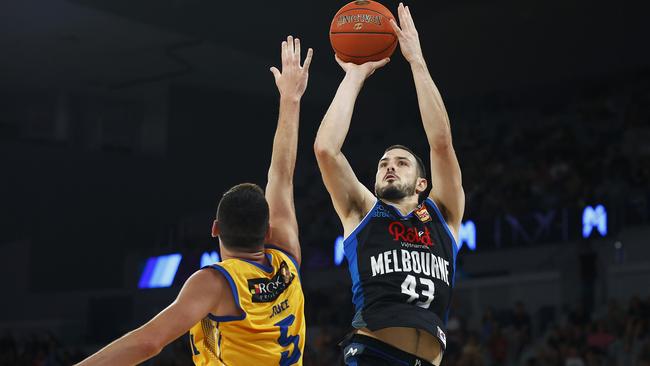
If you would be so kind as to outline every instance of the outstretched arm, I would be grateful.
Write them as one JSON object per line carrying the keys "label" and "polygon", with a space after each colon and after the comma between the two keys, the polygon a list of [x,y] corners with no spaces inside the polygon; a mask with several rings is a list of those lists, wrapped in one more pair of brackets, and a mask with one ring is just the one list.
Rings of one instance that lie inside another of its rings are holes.
{"label": "outstretched arm", "polygon": [[271,67],[280,95],[279,118],[274,140],[270,167],[268,173],[268,180],[265,193],[270,209],[271,236],[269,242],[285,250],[296,258],[300,264],[301,258],[301,253],[298,234],[298,227],[294,204],[293,181],[297,150],[300,103],[308,82],[308,70],[311,62],[313,51],[309,49],[303,66],[300,65],[301,53],[300,39],[289,36],[286,41],[282,43],[282,72],[275,67]]}
{"label": "outstretched arm", "polygon": [[457,237],[464,211],[465,197],[462,185],[461,170],[453,146],[449,119],[441,96],[427,68],[421,49],[419,38],[409,8],[400,3],[398,10],[400,27],[391,19],[391,24],[396,32],[400,43],[401,52],[410,64],[416,88],[419,107],[423,124],[430,147],[431,173],[431,183],[432,187],[429,197],[434,200],[441,209],[447,222],[454,230]]}
{"label": "outstretched arm", "polygon": [[168,344],[182,335],[209,313],[218,308],[224,290],[229,290],[225,279],[222,275],[211,270],[201,270],[192,275],[186,282],[175,301],[151,320],[139,328],[128,333],[78,364],[79,366],[126,365],[135,365],[155,356]]}
{"label": "outstretched arm", "polygon": [[324,183],[331,197],[335,209],[343,224],[345,235],[348,235],[374,203],[374,195],[359,181],[346,158],[341,151],[341,149],[348,132],[356,100],[365,80],[377,69],[388,63],[388,59],[375,62],[368,62],[362,65],[342,62],[337,56],[336,60],[346,73],[326,114],[323,119],[319,128],[314,146],[315,152]]}

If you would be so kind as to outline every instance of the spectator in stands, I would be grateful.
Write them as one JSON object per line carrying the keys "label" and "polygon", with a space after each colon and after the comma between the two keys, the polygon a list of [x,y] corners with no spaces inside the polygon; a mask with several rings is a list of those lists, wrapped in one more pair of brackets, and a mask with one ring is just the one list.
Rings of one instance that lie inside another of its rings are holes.
{"label": "spectator in stands", "polygon": [[482,352],[482,348],[478,342],[478,336],[474,333],[470,333],[467,340],[466,344],[463,346],[460,358],[458,362],[458,366],[484,366],[485,364]]}
{"label": "spectator in stands", "polygon": [[599,350],[597,351],[605,352],[608,348],[611,343],[616,339],[606,328],[606,324],[604,320],[600,320],[596,325],[591,324],[591,330],[587,337],[587,346]]}
{"label": "spectator in stands", "polygon": [[507,361],[508,351],[508,343],[507,339],[503,334],[501,329],[498,325],[494,327],[494,332],[489,339],[487,343],[492,365],[497,366],[505,366]]}

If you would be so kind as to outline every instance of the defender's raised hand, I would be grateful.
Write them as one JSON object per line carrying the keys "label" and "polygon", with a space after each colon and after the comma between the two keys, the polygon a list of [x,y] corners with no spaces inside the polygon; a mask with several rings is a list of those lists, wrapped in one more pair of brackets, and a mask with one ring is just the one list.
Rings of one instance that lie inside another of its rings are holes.
{"label": "defender's raised hand", "polygon": [[390,23],[397,35],[399,42],[401,51],[406,60],[410,63],[424,60],[419,39],[418,33],[416,29],[408,6],[404,6],[403,3],[399,3],[398,9],[399,27],[393,19],[390,20]]}
{"label": "defender's raised hand", "polygon": [[313,54],[313,50],[309,48],[303,65],[301,67],[301,47],[299,39],[288,36],[286,41],[283,41],[281,46],[282,72],[275,67],[271,67],[270,70],[274,76],[276,84],[282,98],[300,99],[304,93],[308,82],[308,72],[311,62]]}

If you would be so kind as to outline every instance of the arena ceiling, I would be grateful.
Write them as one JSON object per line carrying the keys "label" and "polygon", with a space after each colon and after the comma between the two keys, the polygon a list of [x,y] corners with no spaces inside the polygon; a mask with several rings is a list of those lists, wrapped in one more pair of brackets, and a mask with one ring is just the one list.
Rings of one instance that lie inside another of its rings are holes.
{"label": "arena ceiling", "polygon": [[[23,0],[0,3],[0,48],[2,52],[0,81],[3,85],[124,90],[140,85],[165,85],[170,82],[206,85],[217,88],[255,93],[275,93],[273,87],[259,81],[271,77],[267,67],[279,62],[278,44],[288,33],[300,35],[304,44],[317,49],[311,80],[327,90],[333,90],[342,74],[333,60],[327,33],[331,16],[347,1],[238,1],[230,2],[199,0]],[[432,73],[448,93],[459,95],[481,93],[530,85],[644,69],[650,64],[650,49],[646,46],[650,28],[644,18],[648,5],[642,2],[546,1],[539,0],[525,1],[506,0],[484,1],[420,1],[410,2]],[[394,57],[393,71],[385,77],[398,79],[409,76],[400,57]],[[398,1],[386,0],[384,4],[394,9]]]}

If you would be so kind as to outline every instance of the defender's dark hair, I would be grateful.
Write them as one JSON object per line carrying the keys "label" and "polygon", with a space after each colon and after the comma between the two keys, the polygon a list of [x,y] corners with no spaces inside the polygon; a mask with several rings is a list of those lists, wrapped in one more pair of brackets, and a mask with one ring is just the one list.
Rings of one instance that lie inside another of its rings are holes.
{"label": "defender's dark hair", "polygon": [[426,173],[426,169],[422,159],[409,148],[403,145],[396,144],[396,145],[389,146],[384,152],[384,154],[388,152],[389,151],[396,149],[402,149],[407,151],[413,155],[415,157],[417,164],[418,173],[419,177],[427,179]]}
{"label": "defender's dark hair", "polygon": [[224,193],[218,205],[216,217],[219,223],[219,236],[223,245],[231,248],[248,249],[254,249],[262,246],[269,224],[269,207],[264,195],[263,190],[255,184],[249,183],[243,183],[235,186]]}

